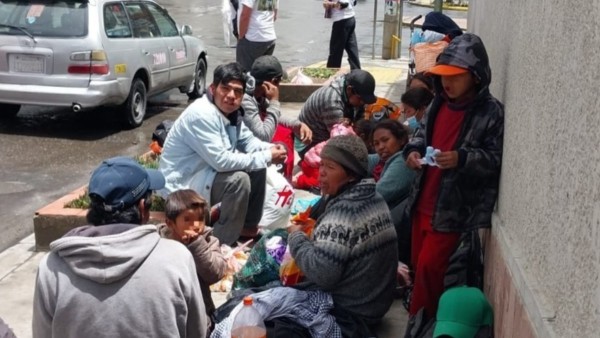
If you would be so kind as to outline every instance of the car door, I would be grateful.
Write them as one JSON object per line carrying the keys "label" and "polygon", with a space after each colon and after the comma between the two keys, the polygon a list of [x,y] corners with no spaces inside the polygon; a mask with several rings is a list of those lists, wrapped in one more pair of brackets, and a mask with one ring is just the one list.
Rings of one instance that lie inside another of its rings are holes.
{"label": "car door", "polygon": [[169,59],[167,46],[163,40],[159,29],[154,19],[143,2],[124,2],[127,13],[131,22],[134,38],[139,47],[141,55],[150,71],[150,78],[148,92],[151,94],[166,89],[169,84]]}
{"label": "car door", "polygon": [[180,34],[174,21],[165,10],[156,4],[148,2],[146,4],[149,11],[157,24],[167,48],[169,61],[169,80],[170,86],[178,86],[191,83],[194,73],[195,61],[193,56],[188,49],[183,38]]}

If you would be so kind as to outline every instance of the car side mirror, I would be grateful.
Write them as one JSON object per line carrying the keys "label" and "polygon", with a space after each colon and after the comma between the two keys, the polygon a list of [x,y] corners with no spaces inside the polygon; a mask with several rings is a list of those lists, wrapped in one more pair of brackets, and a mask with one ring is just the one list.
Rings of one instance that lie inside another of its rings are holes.
{"label": "car side mirror", "polygon": [[183,25],[181,29],[181,34],[184,35],[191,35],[193,34],[192,27],[188,25]]}

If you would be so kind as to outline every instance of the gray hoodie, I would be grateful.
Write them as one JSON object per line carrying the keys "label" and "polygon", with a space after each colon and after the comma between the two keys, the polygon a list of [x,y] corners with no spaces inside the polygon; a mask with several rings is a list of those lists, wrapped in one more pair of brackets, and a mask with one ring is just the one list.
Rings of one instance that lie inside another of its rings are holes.
{"label": "gray hoodie", "polygon": [[178,242],[161,239],[154,225],[135,225],[116,224],[93,227],[88,226],[75,229],[64,237],[51,243],[51,251],[40,262],[36,283],[33,314],[33,337],[162,337],[206,337],[207,322],[202,297],[197,280],[193,258],[187,249]]}

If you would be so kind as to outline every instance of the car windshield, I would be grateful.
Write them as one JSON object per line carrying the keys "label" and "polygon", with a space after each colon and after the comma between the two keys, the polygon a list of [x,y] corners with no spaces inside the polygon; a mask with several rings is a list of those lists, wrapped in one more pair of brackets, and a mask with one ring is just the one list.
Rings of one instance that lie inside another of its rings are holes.
{"label": "car windshield", "polygon": [[87,1],[47,1],[40,0],[28,1],[0,0],[0,34],[19,35],[28,35],[27,33],[34,37],[79,37],[87,35]]}

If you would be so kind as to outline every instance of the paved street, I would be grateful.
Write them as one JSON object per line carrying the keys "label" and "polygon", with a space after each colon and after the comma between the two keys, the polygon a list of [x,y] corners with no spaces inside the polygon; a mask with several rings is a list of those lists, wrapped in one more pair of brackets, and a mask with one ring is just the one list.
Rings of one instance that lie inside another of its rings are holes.
{"label": "paved street", "polygon": [[[118,155],[137,155],[146,151],[154,128],[161,120],[176,119],[188,104],[187,97],[174,90],[151,99],[144,126],[134,130],[121,130],[113,109],[106,108],[74,113],[68,110],[26,106],[14,121],[0,120],[0,216],[3,221],[0,225],[0,314],[17,332],[19,337],[30,337],[31,300],[35,271],[42,254],[32,252],[33,243],[32,232],[34,211],[87,182],[90,174],[102,159]],[[323,62],[327,57],[331,23],[324,19],[320,0],[282,2],[276,27],[278,36],[275,54],[286,68]],[[203,39],[208,49],[209,82],[216,65],[235,60],[235,49],[224,44],[219,0],[192,1],[164,0],[159,2],[166,7],[179,24],[191,24],[195,34]],[[361,58],[368,64],[373,47],[373,1],[360,0],[357,9],[357,33]],[[406,68],[406,64],[395,61],[387,62],[379,60],[376,68],[379,94],[398,102],[401,86],[393,87],[391,76],[385,67]],[[377,21],[375,48],[376,58],[381,56],[382,23]],[[404,17],[427,13],[430,9],[405,5]],[[299,105],[295,103],[286,113],[297,114]],[[384,7],[380,3],[377,20],[382,20]],[[466,12],[448,13],[466,19]],[[404,29],[403,41],[408,41],[408,29]],[[402,44],[402,53],[405,57],[407,45]],[[398,316],[394,316],[388,324],[398,320]],[[394,336],[394,331],[388,330],[388,337]],[[402,311],[396,303],[396,311]]]}

